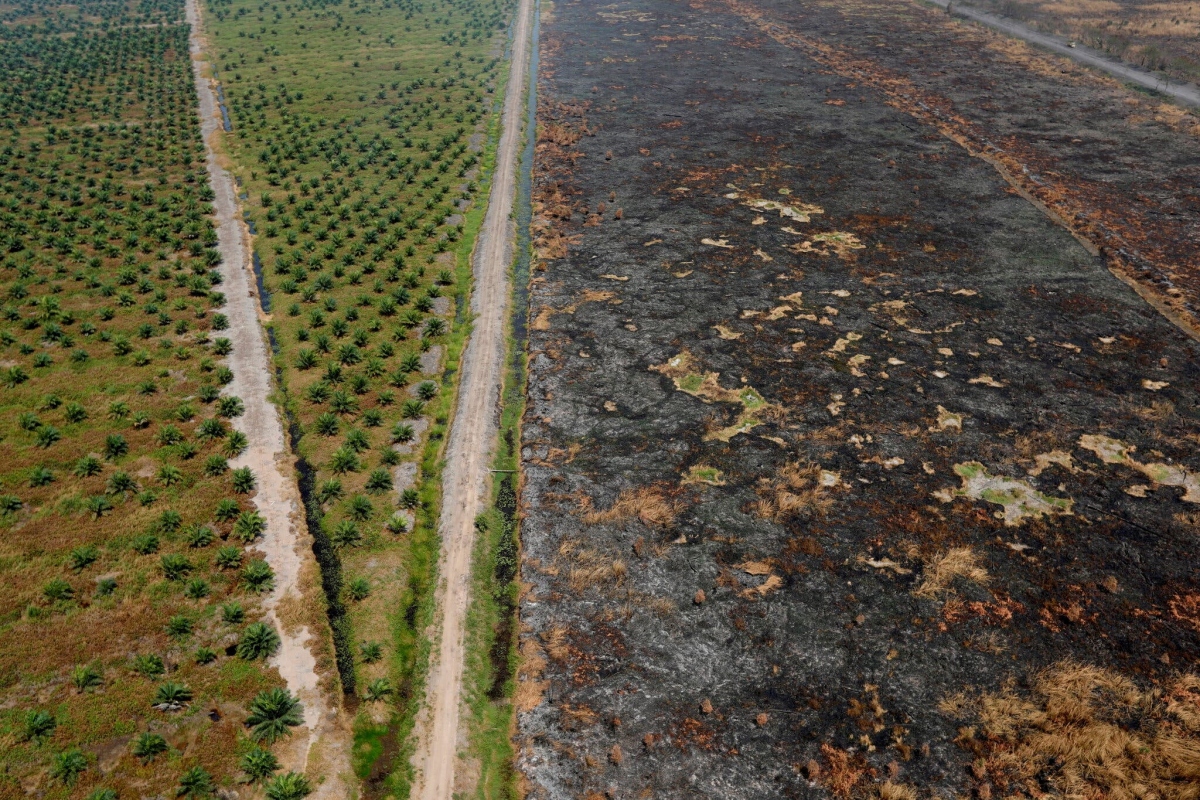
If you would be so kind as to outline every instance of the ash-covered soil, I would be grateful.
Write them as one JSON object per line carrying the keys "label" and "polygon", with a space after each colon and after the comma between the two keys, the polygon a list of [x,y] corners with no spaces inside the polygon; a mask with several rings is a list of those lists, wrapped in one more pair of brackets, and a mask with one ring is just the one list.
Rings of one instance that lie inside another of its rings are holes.
{"label": "ash-covered soil", "polygon": [[[1111,272],[1117,270],[1181,321],[1195,309],[1197,198],[1191,185],[1200,151],[1187,119],[1093,79],[903,4],[873,16],[867,3],[557,3],[544,23],[534,229],[540,258],[531,290],[529,405],[524,423],[522,662],[518,692],[520,763],[531,797],[747,797],[1114,796],[1137,785],[1164,797],[1188,797],[1200,776],[1200,683],[1186,674],[1200,650],[1200,597],[1194,556],[1200,525],[1196,343]],[[1077,214],[1055,224],[1027,198]]]}

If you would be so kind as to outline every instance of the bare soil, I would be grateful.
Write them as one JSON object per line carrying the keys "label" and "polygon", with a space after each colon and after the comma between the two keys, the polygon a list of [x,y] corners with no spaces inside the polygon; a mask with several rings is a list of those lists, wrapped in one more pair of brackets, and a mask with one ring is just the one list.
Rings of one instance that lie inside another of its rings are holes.
{"label": "bare soil", "polygon": [[1071,65],[912,4],[865,2],[648,2],[558,4],[542,28],[535,230],[541,262],[531,287],[530,380],[524,431],[522,655],[517,701],[521,767],[530,797],[1035,797],[1051,792],[1113,797],[1139,781],[1166,796],[1195,784],[1190,768],[1160,759],[1122,766],[1090,746],[1119,740],[1147,755],[1167,741],[1188,759],[1200,754],[1200,699],[1186,674],[1200,652],[1195,542],[1200,530],[1196,315],[1200,273],[1197,120]]}

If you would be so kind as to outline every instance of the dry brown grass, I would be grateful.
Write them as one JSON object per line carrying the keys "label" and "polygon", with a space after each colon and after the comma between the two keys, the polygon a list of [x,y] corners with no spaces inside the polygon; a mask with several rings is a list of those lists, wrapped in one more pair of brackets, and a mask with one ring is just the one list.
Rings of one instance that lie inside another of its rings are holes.
{"label": "dry brown grass", "polygon": [[913,593],[916,597],[929,598],[936,598],[952,590],[952,585],[955,579],[960,578],[979,584],[985,584],[989,579],[989,575],[980,562],[978,555],[969,547],[953,548],[929,561],[925,568],[922,582]]}
{"label": "dry brown grass", "polygon": [[895,783],[891,781],[886,781],[878,787],[878,795],[881,800],[917,800],[917,793],[913,788],[903,784]]}
{"label": "dry brown grass", "polygon": [[784,466],[774,478],[761,478],[755,490],[759,498],[751,504],[751,511],[760,518],[782,522],[790,518],[804,518],[814,516],[824,516],[831,509],[833,500],[828,495],[827,488],[819,484],[820,466],[812,463],[806,464],[792,463]]}
{"label": "dry brown grass", "polygon": [[1200,797],[1200,678],[1189,673],[1176,678],[1165,690],[1154,688],[1144,690],[1123,675],[1098,667],[1063,661],[1035,675],[1029,693],[1019,695],[1011,686],[968,702],[958,698],[943,703],[943,710],[975,716],[980,729],[966,728],[960,740],[982,759],[974,770],[977,778],[995,784],[1008,797],[1044,796],[1036,781],[1049,781],[1056,795],[1071,798],[1194,800]]}
{"label": "dry brown grass", "polygon": [[664,489],[652,485],[623,490],[611,507],[605,511],[587,510],[583,515],[583,521],[588,524],[619,522],[635,519],[650,527],[670,527],[682,509],[682,504],[667,494]]}
{"label": "dry brown grass", "polygon": [[622,585],[627,573],[627,566],[624,561],[593,549],[584,548],[579,540],[564,540],[558,551],[559,556],[569,562],[568,583],[571,589],[578,594],[591,586],[611,590]]}

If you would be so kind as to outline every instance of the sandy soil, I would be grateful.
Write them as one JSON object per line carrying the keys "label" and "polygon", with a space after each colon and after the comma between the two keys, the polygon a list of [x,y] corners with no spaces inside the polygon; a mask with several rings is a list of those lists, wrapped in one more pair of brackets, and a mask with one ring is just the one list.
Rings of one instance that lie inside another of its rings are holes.
{"label": "sandy soil", "polygon": [[272,663],[303,704],[306,736],[295,736],[285,752],[285,767],[306,772],[314,756],[321,762],[312,766],[325,774],[325,779],[312,797],[341,799],[350,795],[344,777],[351,775],[349,732],[338,707],[321,688],[315,657],[307,642],[313,637],[307,626],[288,628],[280,618],[280,607],[287,601],[302,601],[300,579],[303,571],[316,569],[308,534],[300,523],[300,503],[279,413],[271,399],[271,365],[250,272],[250,240],[239,210],[235,183],[217,161],[216,139],[220,135],[221,117],[213,84],[207,76],[200,16],[196,0],[188,0],[186,8],[192,31],[190,41],[210,183],[216,195],[214,203],[226,305],[222,310],[230,320],[229,336],[234,348],[227,361],[235,376],[224,392],[242,398],[246,413],[234,421],[234,427],[247,435],[251,446],[231,465],[251,467],[258,481],[255,505],[268,524],[258,546],[275,573],[275,587],[263,604],[268,619],[280,632],[282,647]]}
{"label": "sandy soil", "polygon": [[426,706],[418,721],[414,765],[418,773],[414,796],[427,800],[451,798],[455,783],[464,651],[464,624],[470,596],[471,555],[474,543],[474,518],[482,511],[487,497],[488,471],[496,435],[504,340],[504,324],[509,297],[508,268],[511,252],[511,222],[521,130],[521,121],[533,0],[522,0],[518,11],[512,53],[512,65],[505,101],[503,124],[489,204],[475,252],[475,284],[472,299],[474,328],[462,362],[463,380],[449,442],[441,533],[442,540],[437,597],[439,641],[435,644],[427,687]]}

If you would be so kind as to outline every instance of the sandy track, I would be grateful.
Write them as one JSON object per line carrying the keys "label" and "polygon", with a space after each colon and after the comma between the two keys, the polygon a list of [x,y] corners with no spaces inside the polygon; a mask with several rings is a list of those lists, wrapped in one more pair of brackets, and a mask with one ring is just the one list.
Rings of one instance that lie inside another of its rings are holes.
{"label": "sandy track", "polygon": [[272,663],[304,706],[304,736],[295,735],[281,754],[285,768],[306,771],[310,765],[326,777],[313,797],[336,799],[350,796],[344,778],[350,774],[349,734],[337,707],[320,687],[316,660],[308,645],[312,635],[306,626],[287,627],[279,617],[282,604],[304,602],[300,588],[301,572],[316,573],[310,538],[302,523],[301,505],[279,412],[270,400],[272,368],[249,267],[251,260],[249,234],[241,218],[234,181],[218,162],[215,146],[221,130],[221,115],[213,82],[204,74],[205,60],[198,0],[187,0],[186,11],[191,30],[190,49],[200,108],[202,134],[206,144],[206,163],[211,187],[216,195],[214,204],[226,306],[222,309],[231,322],[228,334],[234,345],[228,363],[235,377],[224,392],[242,398],[246,413],[234,421],[234,427],[246,434],[250,447],[231,464],[251,467],[258,481],[255,505],[268,524],[258,547],[275,573],[275,588],[262,603],[268,620],[280,631],[281,647]]}
{"label": "sandy track", "polygon": [[521,0],[515,24],[511,68],[504,104],[502,127],[489,203],[475,251],[472,308],[474,327],[462,361],[462,383],[448,447],[443,510],[440,526],[439,584],[435,596],[439,637],[433,649],[426,694],[426,704],[418,720],[416,750],[413,758],[418,777],[412,796],[428,800],[449,800],[454,789],[464,657],[464,623],[470,597],[471,556],[474,544],[474,519],[483,509],[497,427],[499,391],[502,382],[505,322],[510,292],[508,270],[512,252],[511,220],[522,126],[533,0]]}

